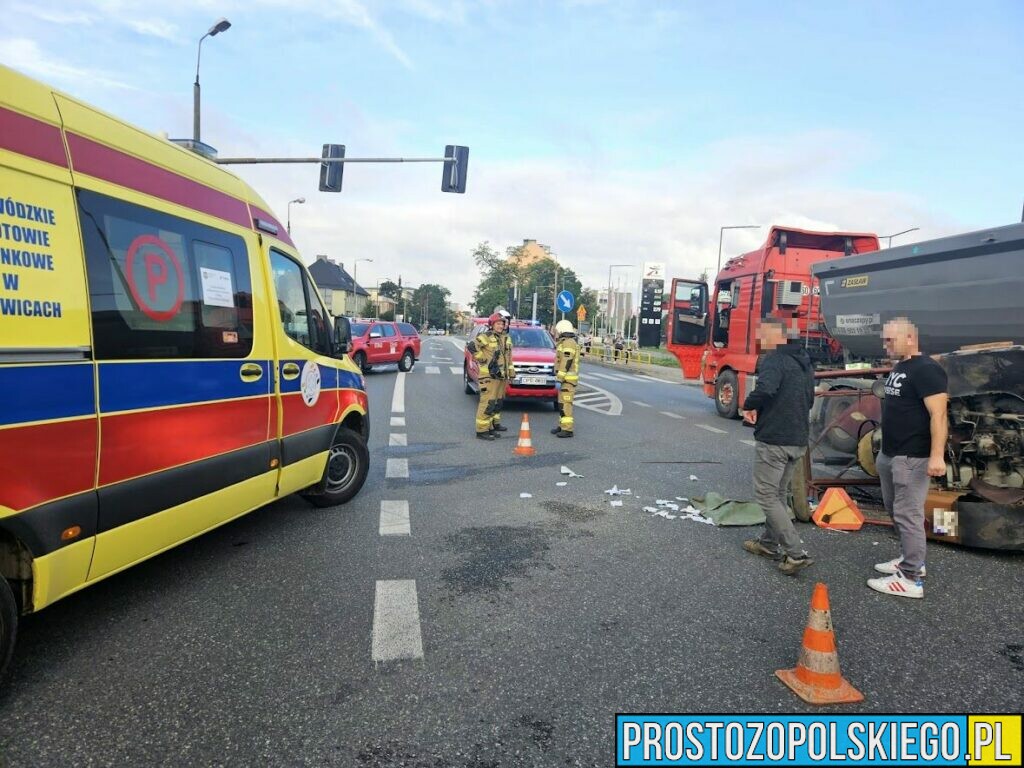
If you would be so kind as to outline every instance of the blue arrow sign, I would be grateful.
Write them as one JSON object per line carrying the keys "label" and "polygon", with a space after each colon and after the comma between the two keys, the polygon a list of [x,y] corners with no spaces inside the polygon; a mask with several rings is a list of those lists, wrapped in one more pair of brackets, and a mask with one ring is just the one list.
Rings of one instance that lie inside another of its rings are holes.
{"label": "blue arrow sign", "polygon": [[564,290],[557,295],[557,304],[560,311],[565,312],[571,311],[574,305],[574,297],[571,292]]}

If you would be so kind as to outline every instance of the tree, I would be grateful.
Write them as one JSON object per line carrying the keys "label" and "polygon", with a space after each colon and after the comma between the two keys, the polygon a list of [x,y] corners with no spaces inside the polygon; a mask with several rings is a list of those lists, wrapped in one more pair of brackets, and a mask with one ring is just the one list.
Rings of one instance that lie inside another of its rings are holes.
{"label": "tree", "polygon": [[489,242],[485,241],[477,245],[472,255],[481,273],[482,278],[475,291],[472,303],[477,316],[489,316],[496,305],[508,305],[508,290],[514,286],[519,276],[515,264],[512,260],[501,257],[499,253],[490,246]]}
{"label": "tree", "polygon": [[389,321],[393,321],[395,318],[395,314],[392,310],[388,310],[380,313],[379,318],[380,320]]}
{"label": "tree", "polygon": [[396,301],[400,299],[402,290],[397,284],[387,280],[386,280],[379,284],[378,291],[379,295],[385,297],[390,298]]}
{"label": "tree", "polygon": [[447,288],[436,284],[423,284],[414,291],[412,299],[408,302],[407,313],[409,321],[420,327],[432,325],[436,327],[445,327],[452,322],[448,304],[450,292]]}

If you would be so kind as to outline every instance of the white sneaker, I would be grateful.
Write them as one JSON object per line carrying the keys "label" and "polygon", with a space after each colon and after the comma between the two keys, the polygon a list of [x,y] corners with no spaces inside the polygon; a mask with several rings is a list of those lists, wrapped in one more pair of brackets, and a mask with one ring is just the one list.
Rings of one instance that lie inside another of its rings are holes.
{"label": "white sneaker", "polygon": [[904,577],[900,571],[890,575],[867,580],[867,585],[874,590],[884,594],[910,598],[923,598],[923,583],[920,579],[912,581]]}
{"label": "white sneaker", "polygon": [[[896,573],[898,569],[898,565],[902,560],[902,555],[892,560],[882,563],[875,564],[874,568],[877,572],[888,575]],[[926,576],[926,567],[922,566],[920,574],[922,578]]]}

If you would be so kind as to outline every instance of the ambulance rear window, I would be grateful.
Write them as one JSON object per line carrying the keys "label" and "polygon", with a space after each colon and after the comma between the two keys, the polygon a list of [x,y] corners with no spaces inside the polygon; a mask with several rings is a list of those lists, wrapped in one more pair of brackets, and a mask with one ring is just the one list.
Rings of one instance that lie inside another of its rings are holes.
{"label": "ambulance rear window", "polygon": [[94,351],[97,359],[245,358],[251,350],[253,329],[251,284],[245,243],[241,237],[190,221],[85,190],[77,191],[86,256],[94,333]]}

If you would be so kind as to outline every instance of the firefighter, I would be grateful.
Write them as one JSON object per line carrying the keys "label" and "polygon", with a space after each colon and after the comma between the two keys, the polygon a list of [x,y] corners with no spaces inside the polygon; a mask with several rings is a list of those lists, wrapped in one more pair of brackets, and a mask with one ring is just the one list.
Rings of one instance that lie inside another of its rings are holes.
{"label": "firefighter", "polygon": [[579,378],[580,348],[576,340],[575,330],[571,322],[563,319],[555,325],[555,331],[558,339],[556,347],[556,380],[561,383],[558,402],[560,417],[558,426],[550,431],[560,438],[572,438],[574,432],[573,401]]}
{"label": "firefighter", "polygon": [[484,440],[494,440],[497,434],[492,430],[496,380],[504,373],[499,364],[501,357],[500,337],[504,330],[505,322],[501,314],[495,313],[488,318],[488,328],[480,333],[467,345],[478,365],[479,400],[475,422],[476,438]]}
{"label": "firefighter", "polygon": [[500,421],[505,396],[509,382],[514,376],[514,367],[512,361],[512,342],[509,330],[511,314],[500,306],[495,308],[495,313],[501,316],[505,322],[505,327],[503,332],[497,334],[499,342],[499,360],[498,367],[502,374],[493,382],[494,394],[494,401],[491,432],[497,437],[498,433],[508,431],[507,427],[501,425]]}

